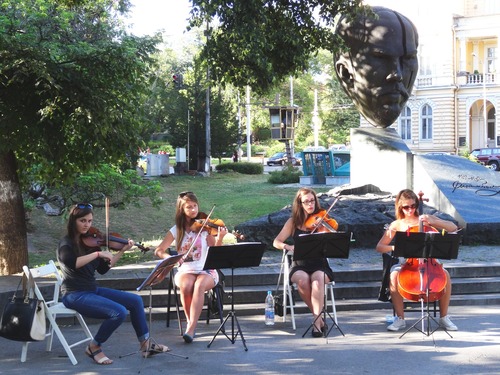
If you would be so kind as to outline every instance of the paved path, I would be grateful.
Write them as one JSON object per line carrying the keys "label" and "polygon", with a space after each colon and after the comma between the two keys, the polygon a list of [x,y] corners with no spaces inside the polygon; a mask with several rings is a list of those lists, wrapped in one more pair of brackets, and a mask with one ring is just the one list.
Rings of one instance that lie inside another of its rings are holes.
{"label": "paved path", "polygon": [[[21,344],[0,339],[2,354],[0,360],[0,373],[11,374],[137,374],[284,374],[290,375],[299,374],[400,374],[431,374],[498,374],[500,370],[500,306],[462,307],[454,313],[454,320],[460,330],[452,333],[453,339],[440,329],[428,337],[413,329],[400,339],[400,333],[386,331],[385,317],[389,310],[343,312],[339,314],[339,324],[346,337],[333,328],[328,339],[301,336],[311,321],[308,315],[299,315],[297,321],[297,331],[293,333],[290,323],[277,322],[273,327],[264,326],[262,316],[238,317],[248,350],[244,350],[243,343],[239,335],[234,344],[223,335],[217,336],[211,347],[206,348],[218,328],[215,322],[208,325],[200,323],[195,341],[187,346],[179,335],[175,324],[168,329],[162,321],[153,321],[152,334],[156,341],[170,346],[173,354],[190,357],[188,359],[162,354],[143,361],[138,354],[119,358],[137,349],[133,331],[129,322],[124,323],[105,345],[105,353],[116,361],[111,366],[98,366],[85,356],[83,347],[77,347],[74,352],[79,362],[75,367],[63,356],[64,351],[56,339],[52,353],[46,353],[44,343],[30,344],[27,363],[19,363]],[[75,329],[66,327],[64,331],[70,338],[75,336]],[[411,314],[407,320],[418,319],[419,314]],[[90,328],[94,333],[98,327],[94,323]],[[230,320],[226,329],[231,334]]]}
{"label": "paved path", "polygon": [[[451,313],[460,331],[452,333],[453,339],[440,329],[428,337],[415,330],[411,330],[401,339],[399,333],[387,332],[385,318],[393,310],[343,311],[338,313],[339,324],[346,337],[334,328],[327,340],[301,336],[310,323],[309,314],[297,315],[297,332],[292,331],[291,324],[278,321],[274,327],[265,327],[262,316],[246,316],[238,317],[248,349],[244,350],[242,339],[238,336],[234,344],[223,335],[217,336],[211,347],[206,348],[218,328],[215,320],[209,325],[200,322],[195,342],[190,345],[184,344],[175,323],[168,329],[163,321],[153,321],[151,331],[154,339],[171,347],[174,354],[190,357],[186,359],[170,355],[159,355],[144,361],[136,354],[119,358],[137,349],[133,330],[129,322],[124,323],[104,346],[106,354],[116,361],[112,366],[98,366],[85,356],[83,347],[74,348],[79,364],[72,366],[56,338],[52,352],[45,353],[45,343],[30,343],[27,363],[20,363],[21,343],[0,338],[0,374],[117,374],[239,374],[354,374],[426,374],[500,374],[500,306],[456,306]],[[335,269],[381,268],[381,256],[372,249],[352,249],[349,259],[332,261]],[[500,246],[465,247],[461,246],[457,260],[445,261],[456,264],[486,263],[497,262],[500,258]],[[277,252],[266,252],[261,267],[279,268],[281,253]],[[149,261],[137,265],[118,268],[116,272],[138,272],[141,278],[146,271],[144,264],[152,268],[157,262]],[[0,277],[0,291],[14,290],[17,285],[18,276],[5,277]],[[77,337],[75,327],[62,327],[68,337]],[[415,321],[421,316],[419,312],[407,314],[408,323]],[[91,324],[91,331],[95,333],[99,325]],[[231,333],[231,319],[225,328]]]}

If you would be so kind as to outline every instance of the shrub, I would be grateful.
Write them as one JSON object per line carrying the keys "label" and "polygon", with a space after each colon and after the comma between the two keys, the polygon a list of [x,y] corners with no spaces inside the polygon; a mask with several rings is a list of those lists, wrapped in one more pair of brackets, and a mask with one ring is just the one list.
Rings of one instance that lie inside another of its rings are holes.
{"label": "shrub", "polygon": [[263,174],[263,166],[262,164],[246,162],[238,162],[236,163],[221,163],[215,167],[217,171],[221,172],[225,172],[229,171],[238,172],[238,173],[251,175],[256,174]]}
{"label": "shrub", "polygon": [[289,166],[279,171],[274,171],[269,173],[270,175],[268,182],[274,184],[281,184],[300,183],[300,177],[302,173],[299,169],[291,166]]}

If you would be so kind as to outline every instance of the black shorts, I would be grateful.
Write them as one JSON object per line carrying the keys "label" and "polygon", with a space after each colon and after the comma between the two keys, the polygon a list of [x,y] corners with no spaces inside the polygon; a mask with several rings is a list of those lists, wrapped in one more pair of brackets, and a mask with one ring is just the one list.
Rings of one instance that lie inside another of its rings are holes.
{"label": "black shorts", "polygon": [[310,275],[317,271],[323,271],[329,279],[331,281],[333,281],[334,274],[328,263],[327,259],[324,258],[320,259],[312,259],[296,261],[292,261],[292,267],[290,271],[290,283],[293,274],[297,271],[301,270],[305,272]]}

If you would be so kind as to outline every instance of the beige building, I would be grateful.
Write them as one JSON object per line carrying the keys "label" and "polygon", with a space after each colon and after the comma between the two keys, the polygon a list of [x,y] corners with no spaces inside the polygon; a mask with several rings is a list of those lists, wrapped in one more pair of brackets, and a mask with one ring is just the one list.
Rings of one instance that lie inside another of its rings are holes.
{"label": "beige building", "polygon": [[[494,147],[500,145],[500,127],[496,119],[496,110],[500,105],[500,86],[496,74],[498,63],[498,41],[500,33],[500,0],[368,0],[365,4],[385,6],[400,12],[412,20],[419,31],[419,73],[416,79],[412,95],[397,121],[392,125],[414,153],[442,152],[459,153],[482,147]],[[371,126],[363,117],[360,126]]]}

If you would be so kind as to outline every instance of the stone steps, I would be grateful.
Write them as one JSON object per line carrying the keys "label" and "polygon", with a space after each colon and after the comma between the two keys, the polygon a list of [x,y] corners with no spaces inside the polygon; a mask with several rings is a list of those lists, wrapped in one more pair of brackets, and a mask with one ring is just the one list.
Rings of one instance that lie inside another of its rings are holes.
{"label": "stone steps", "polygon": [[[447,265],[446,268],[452,276],[453,288],[451,306],[481,305],[500,304],[500,276],[500,263],[487,264]],[[384,309],[391,308],[390,303],[377,301],[382,270],[373,268],[364,270],[343,270],[335,272],[335,295],[337,311]],[[278,277],[279,267],[264,266],[255,268],[235,270],[234,279],[234,298],[235,310],[238,315],[258,315],[263,313],[263,306],[266,293],[271,290],[275,293]],[[115,272],[115,275],[100,280],[100,285],[115,288],[133,291],[143,296],[145,306],[149,308],[150,300],[150,289],[135,291],[142,282],[141,277],[147,277],[149,270],[142,272]],[[151,288],[151,298],[153,319],[165,319],[166,309],[168,302],[168,280]],[[226,276],[225,283],[224,312],[229,311],[231,303],[232,279],[230,270],[222,270]],[[296,298],[295,313],[307,313],[307,308],[295,292]],[[171,306],[171,318],[175,320],[175,302],[172,295],[170,300]],[[408,303],[408,305],[420,311],[420,303]]]}

